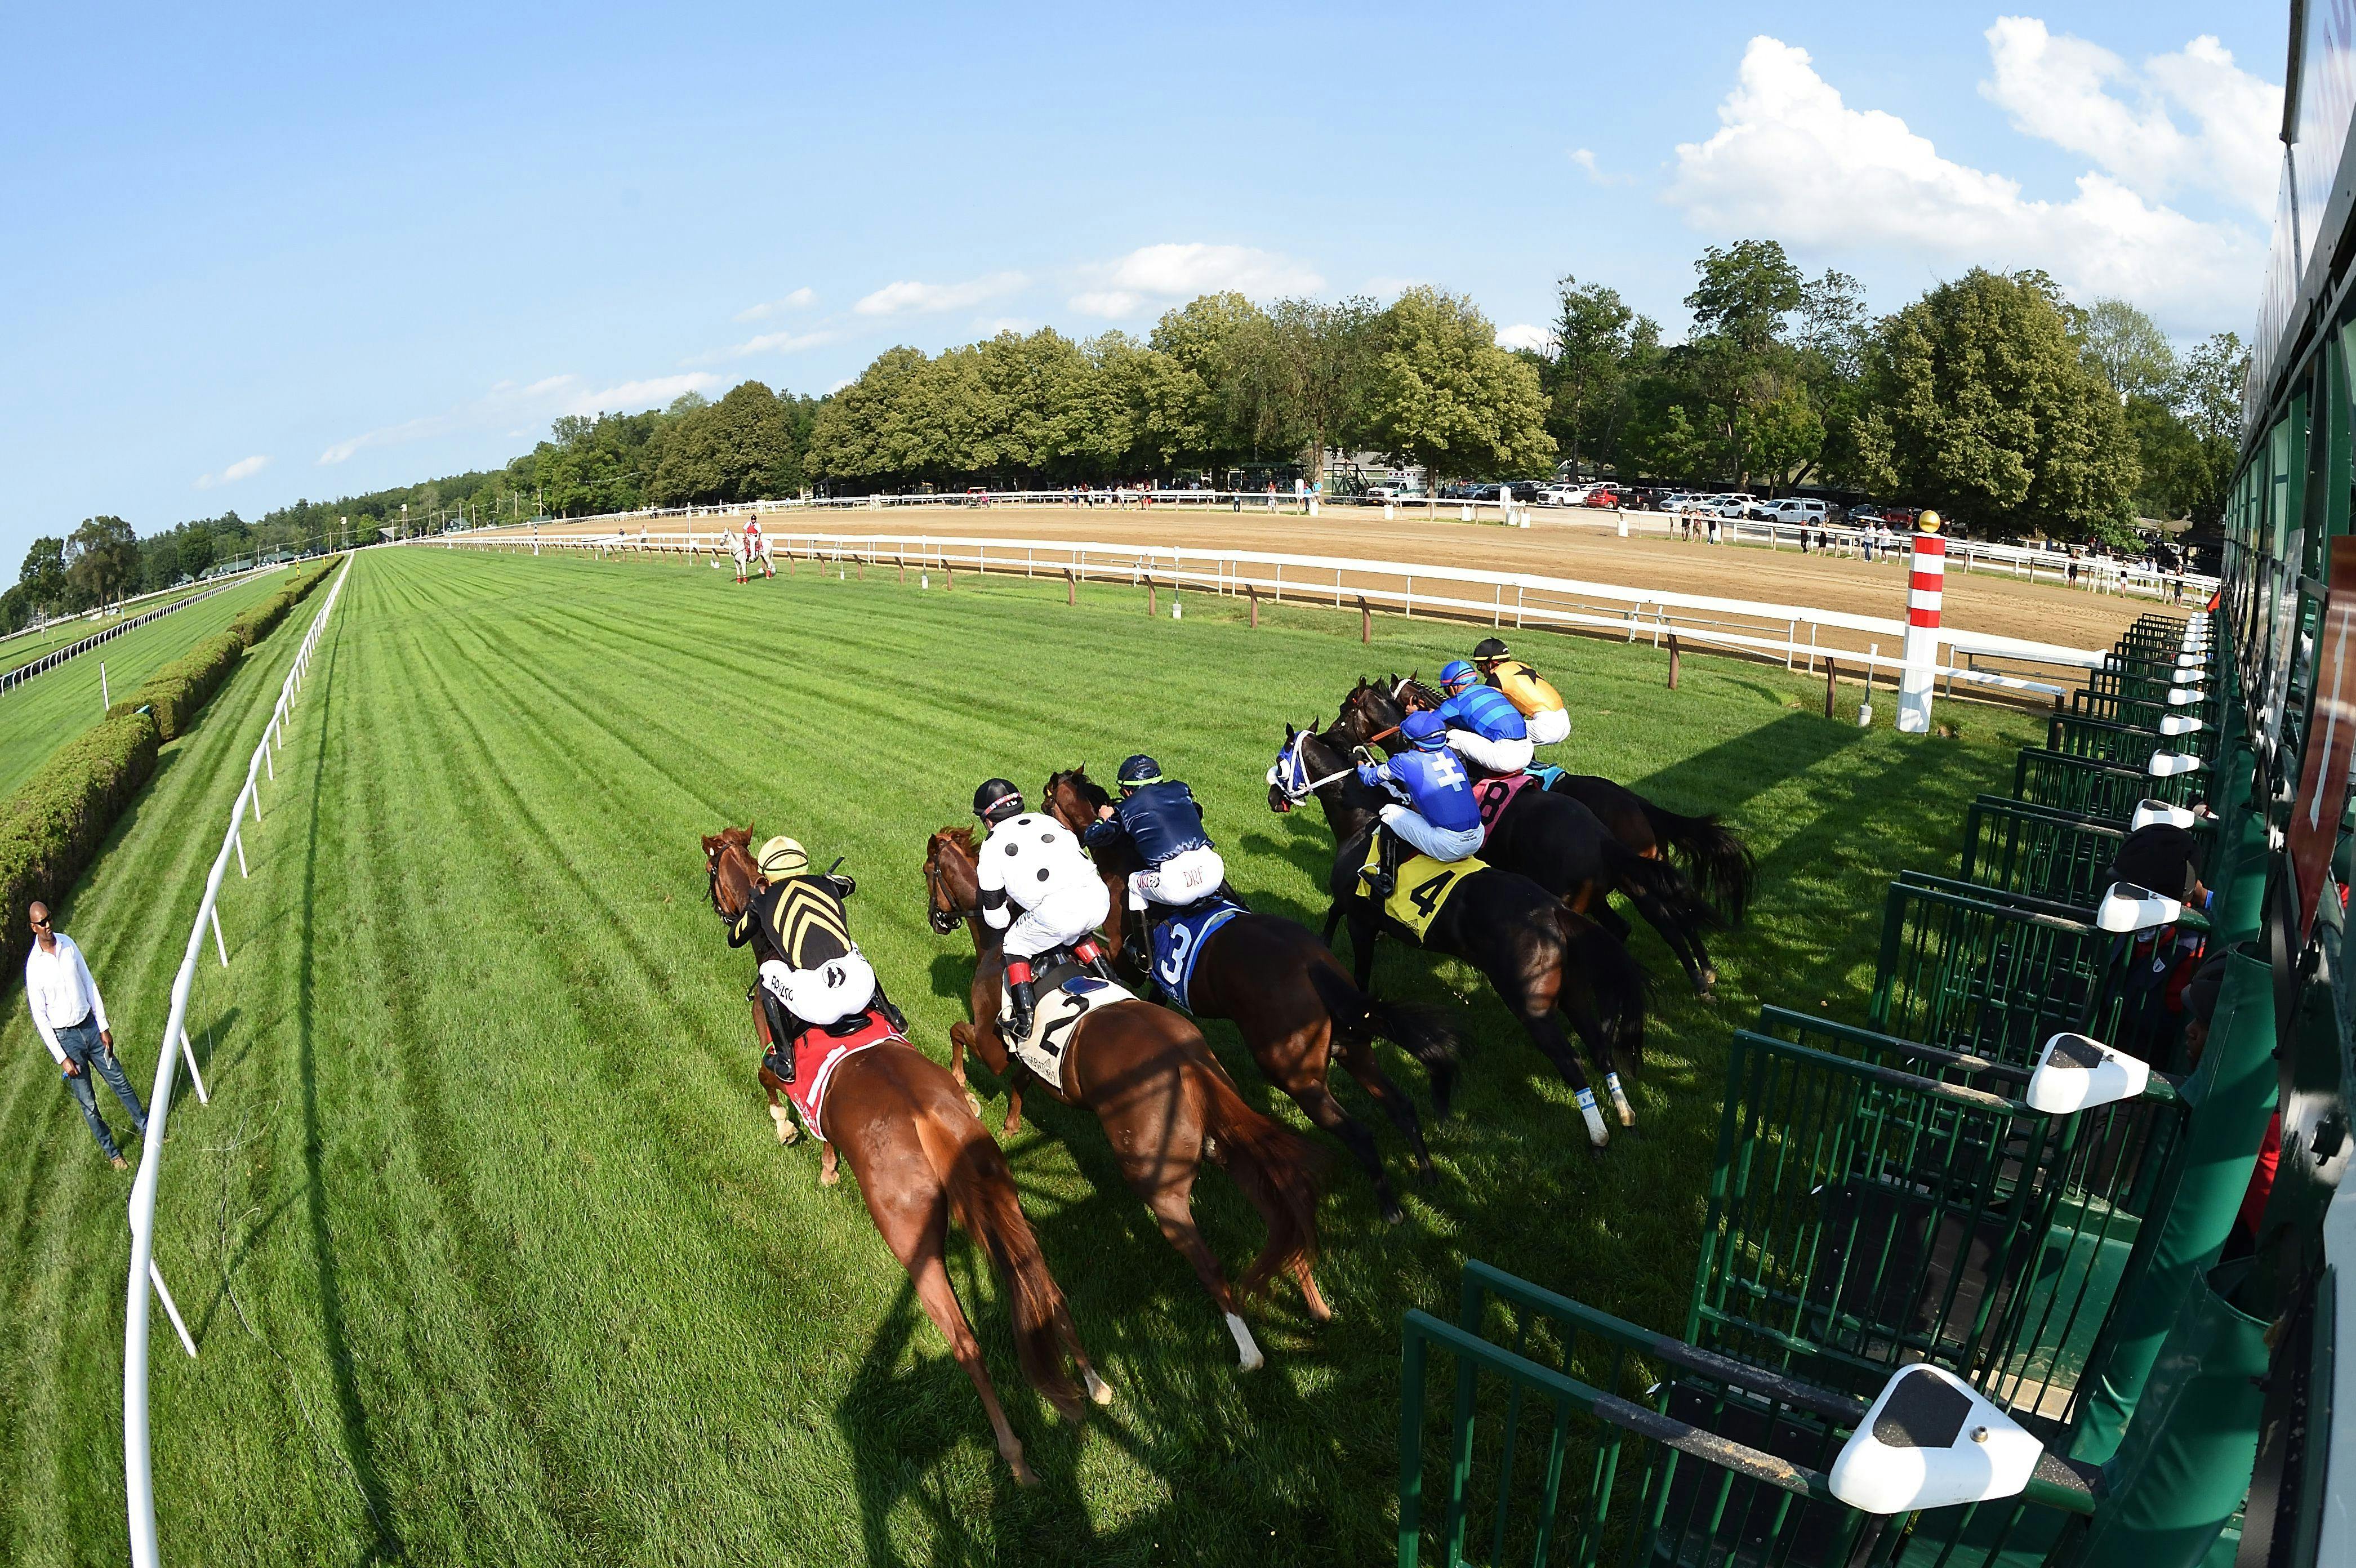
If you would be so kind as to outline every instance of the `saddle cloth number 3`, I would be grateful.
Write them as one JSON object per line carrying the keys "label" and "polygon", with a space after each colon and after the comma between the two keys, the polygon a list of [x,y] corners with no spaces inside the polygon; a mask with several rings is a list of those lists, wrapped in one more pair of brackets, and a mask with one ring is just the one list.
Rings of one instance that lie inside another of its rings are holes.
{"label": "saddle cloth number 3", "polygon": [[1194,931],[1183,923],[1173,927],[1168,947],[1155,969],[1156,977],[1168,991],[1175,992],[1186,975],[1190,953],[1194,939]]}

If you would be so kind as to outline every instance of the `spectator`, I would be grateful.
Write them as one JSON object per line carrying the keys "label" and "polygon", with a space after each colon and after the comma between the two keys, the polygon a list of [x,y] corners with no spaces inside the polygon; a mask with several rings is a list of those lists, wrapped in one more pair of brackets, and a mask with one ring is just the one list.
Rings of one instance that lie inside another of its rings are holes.
{"label": "spectator", "polygon": [[26,964],[26,996],[36,1027],[72,1092],[97,1143],[117,1171],[129,1166],[99,1110],[89,1075],[95,1069],[130,1114],[135,1133],[145,1134],[147,1116],[121,1068],[100,993],[79,947],[66,934],[54,930],[47,906],[36,901],[27,909],[35,940]]}

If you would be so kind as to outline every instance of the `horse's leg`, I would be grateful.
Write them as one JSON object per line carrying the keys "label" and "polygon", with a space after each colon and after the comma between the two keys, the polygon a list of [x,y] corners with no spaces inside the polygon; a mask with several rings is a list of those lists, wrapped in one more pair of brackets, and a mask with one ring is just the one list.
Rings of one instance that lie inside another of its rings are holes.
{"label": "horse's leg", "polygon": [[1632,881],[1619,888],[1635,907],[1640,916],[1660,935],[1684,970],[1697,995],[1708,995],[1715,979],[1697,937],[1685,927],[1655,895]]}
{"label": "horse's leg", "polygon": [[821,1140],[822,1162],[819,1182],[822,1187],[832,1187],[840,1181],[836,1146],[831,1142]]}
{"label": "horse's leg", "polygon": [[769,1112],[775,1124],[778,1143],[789,1146],[798,1140],[799,1131],[791,1111],[780,1101],[780,1091],[787,1086],[766,1065],[759,1069],[759,1080],[767,1096]]}
{"label": "horse's leg", "polygon": [[1428,1185],[1436,1179],[1436,1170],[1430,1158],[1414,1104],[1386,1075],[1366,1042],[1353,1039],[1343,1044],[1343,1059],[1346,1069],[1386,1113],[1410,1144],[1420,1181]]}
{"label": "horse's leg", "polygon": [[1379,929],[1371,914],[1362,913],[1363,900],[1355,902],[1348,913],[1351,943],[1353,947],[1354,979],[1360,992],[1372,995],[1372,973],[1375,959],[1375,950]]}
{"label": "horse's leg", "polygon": [[1305,1262],[1295,1262],[1291,1272],[1303,1294],[1304,1302],[1313,1319],[1320,1322],[1331,1321],[1332,1310],[1318,1289],[1309,1264]]}
{"label": "horse's leg", "polygon": [[1337,897],[1330,907],[1322,935],[1323,940],[1330,949],[1336,930],[1342,920],[1344,913],[1344,903]]}
{"label": "horse's leg", "polygon": [[[1501,998],[1516,1015],[1533,1042],[1573,1090],[1586,1125],[1592,1153],[1599,1154],[1608,1144],[1610,1134],[1597,1107],[1594,1093],[1575,1052],[1556,1020],[1557,1001],[1562,990],[1562,967],[1569,956],[1558,951],[1553,965],[1524,981],[1521,976],[1492,974],[1492,980]],[[1600,1029],[1579,1010],[1570,1015],[1582,1040],[1603,1059],[1609,1055]]]}
{"label": "horse's leg", "polygon": [[974,1033],[974,1025],[960,1023],[952,1026],[949,1035],[952,1048],[951,1075],[958,1088],[963,1092],[969,1111],[979,1119],[981,1109],[980,1101],[968,1083],[965,1063],[965,1054],[968,1042]]}
{"label": "horse's leg", "polygon": [[1241,1371],[1258,1370],[1265,1359],[1237,1308],[1231,1288],[1217,1260],[1201,1235],[1191,1210],[1191,1191],[1198,1165],[1173,1179],[1155,1185],[1151,1177],[1132,1180],[1132,1186],[1141,1189],[1146,1201],[1167,1241],[1191,1263],[1201,1283],[1218,1306],[1238,1349]]}
{"label": "horse's leg", "polygon": [[924,1311],[948,1342],[953,1356],[968,1374],[982,1403],[1001,1453],[1021,1486],[1035,1486],[1037,1478],[1026,1464],[1022,1444],[1012,1432],[987,1373],[979,1344],[958,1303],[943,1262],[946,1203],[934,1206],[925,1230],[905,1251],[897,1236],[885,1235],[904,1262]]}
{"label": "horse's leg", "polygon": [[1352,1116],[1323,1081],[1280,1084],[1311,1121],[1343,1143],[1365,1172],[1375,1189],[1385,1222],[1398,1225],[1406,1217],[1385,1171],[1372,1132],[1365,1124]]}

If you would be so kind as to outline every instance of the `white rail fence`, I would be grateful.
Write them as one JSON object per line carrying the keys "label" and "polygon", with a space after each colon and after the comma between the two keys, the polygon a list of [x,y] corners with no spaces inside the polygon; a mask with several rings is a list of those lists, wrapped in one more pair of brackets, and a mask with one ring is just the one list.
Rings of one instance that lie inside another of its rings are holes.
{"label": "white rail fence", "polygon": [[[1317,555],[1111,542],[900,534],[841,534],[779,531],[766,535],[772,552],[788,563],[809,562],[825,568],[889,567],[929,573],[992,572],[1081,582],[1106,582],[1298,603],[1487,622],[1491,627],[1549,627],[1724,650],[1813,671],[1821,661],[1835,660],[1871,678],[1899,670],[1905,621],[1796,605],[1743,600],[1527,574]],[[2067,688],[2013,671],[1982,669],[1981,660],[2025,666],[2033,672],[2100,668],[2105,652],[1945,627],[1940,630],[1941,660],[1933,671],[1949,682],[2049,697]],[[728,557],[730,532],[654,532],[643,529],[593,534],[471,533],[412,541],[413,544],[522,553],[565,551],[606,558]]]}
{"label": "white rail fence", "polygon": [[274,779],[274,752],[283,746],[288,718],[316,649],[351,569],[348,559],[315,617],[283,684],[270,722],[255,748],[201,898],[173,985],[148,1111],[148,1127],[129,1204],[132,1248],[126,1291],[123,1388],[125,1477],[129,1535],[134,1568],[154,1568],[160,1563],[151,1455],[148,1389],[149,1292],[160,1300],[188,1357],[198,1351],[154,1260],[153,1226],[177,1066],[184,1058],[200,1103],[209,1102],[186,1025],[188,1003],[208,926],[222,968],[230,962],[218,913],[218,897],[233,854],[242,875],[249,875],[242,842],[243,818],[249,807],[260,822],[262,782]]}
{"label": "white rail fence", "polygon": [[[1592,524],[1629,534],[1681,535],[1689,518],[1697,538],[1704,536],[1711,519],[1701,511],[1665,512],[1634,509],[1539,506],[1526,501],[1414,499],[1387,500],[1245,490],[1115,489],[995,491],[771,499],[719,505],[651,509],[564,521],[565,527],[601,523],[625,530],[657,521],[738,518],[752,514],[773,518],[862,510],[961,509],[1008,506],[1151,510],[1154,508],[1349,518],[1434,518],[1526,527],[1533,521]],[[2074,565],[2077,585],[2093,592],[2168,598],[2178,590],[2207,599],[2219,579],[2193,572],[2165,573],[2153,565],[2052,548],[1978,542],[1949,535],[1948,569],[1995,573],[2024,580],[2071,584]],[[1728,543],[1800,551],[1804,535],[1826,555],[1857,559],[1903,557],[1911,539],[1905,530],[1882,531],[1833,521],[1814,524],[1744,518],[1719,518],[1720,538]]]}
{"label": "white rail fence", "polygon": [[[241,585],[245,575],[241,574],[238,579],[191,594],[133,618],[119,620],[102,629],[0,674],[0,693],[5,692],[117,637]],[[256,569],[263,571],[283,569],[283,564]]]}

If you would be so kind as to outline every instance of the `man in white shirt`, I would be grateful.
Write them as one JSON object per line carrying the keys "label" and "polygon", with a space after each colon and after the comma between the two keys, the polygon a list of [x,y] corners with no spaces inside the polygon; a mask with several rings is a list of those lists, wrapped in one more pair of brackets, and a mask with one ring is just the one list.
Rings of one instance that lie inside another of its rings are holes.
{"label": "man in white shirt", "polygon": [[119,1063],[101,994],[80,948],[68,936],[53,929],[48,907],[36,901],[28,909],[34,939],[26,964],[26,993],[36,1028],[61,1071],[102,1150],[118,1171],[129,1167],[98,1107],[90,1075],[94,1070],[102,1078],[131,1115],[135,1133],[145,1135],[146,1115]]}

